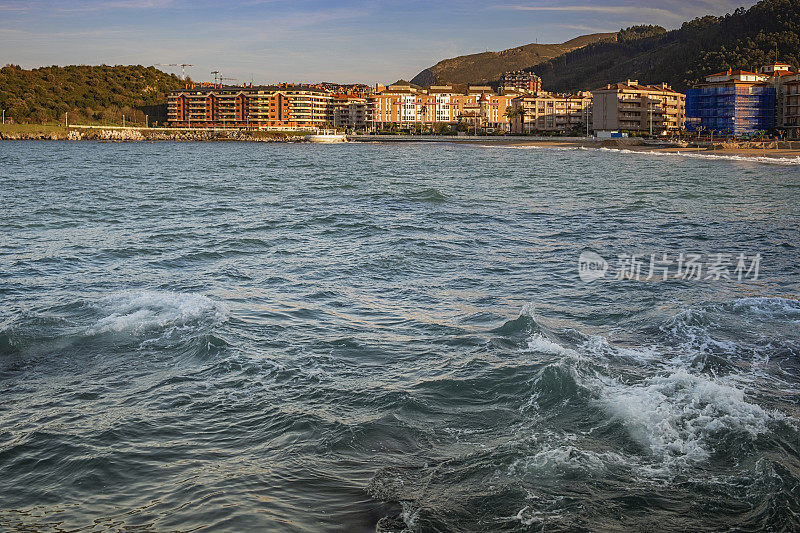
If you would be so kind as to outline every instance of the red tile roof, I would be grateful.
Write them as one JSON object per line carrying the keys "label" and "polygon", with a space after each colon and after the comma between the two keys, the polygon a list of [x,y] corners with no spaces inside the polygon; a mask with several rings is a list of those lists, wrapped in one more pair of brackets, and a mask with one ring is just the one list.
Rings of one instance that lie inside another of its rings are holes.
{"label": "red tile roof", "polygon": [[730,70],[722,72],[708,75],[707,77],[715,76],[732,75],[760,75],[757,73],[740,70],[732,71],[734,70]]}

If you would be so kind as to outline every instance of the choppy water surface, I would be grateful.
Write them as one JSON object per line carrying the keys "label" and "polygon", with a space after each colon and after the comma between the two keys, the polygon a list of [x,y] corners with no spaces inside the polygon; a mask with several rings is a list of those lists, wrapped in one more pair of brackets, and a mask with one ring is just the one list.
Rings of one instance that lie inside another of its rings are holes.
{"label": "choppy water surface", "polygon": [[[800,524],[800,326],[798,229],[800,166],[592,151],[524,150],[492,146],[404,145],[123,144],[6,142],[0,144],[0,264],[0,528],[41,530],[228,529],[389,531],[744,530],[791,530]],[[586,246],[610,260],[627,253],[762,253],[760,280],[580,281],[576,258]]]}

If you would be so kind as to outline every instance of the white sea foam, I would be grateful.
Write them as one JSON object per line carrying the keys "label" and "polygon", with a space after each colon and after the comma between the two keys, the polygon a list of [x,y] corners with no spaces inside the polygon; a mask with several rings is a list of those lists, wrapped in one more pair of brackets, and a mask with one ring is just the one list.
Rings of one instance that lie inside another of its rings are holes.
{"label": "white sea foam", "polygon": [[711,353],[733,355],[741,351],[741,346],[735,341],[715,338],[712,332],[713,328],[719,327],[713,314],[705,310],[685,309],[678,313],[668,320],[661,326],[661,330],[672,338],[680,348],[674,358],[673,365],[691,366],[698,356]]}
{"label": "white sea foam", "polygon": [[627,347],[622,347],[611,344],[606,338],[600,335],[591,335],[579,348],[589,355],[598,356],[609,359],[623,359],[627,361],[634,361],[638,363],[646,364],[655,361],[660,360],[663,356],[657,348],[653,346],[639,349]]}
{"label": "white sea foam", "polygon": [[597,403],[608,413],[611,418],[624,426],[630,437],[658,459],[667,464],[685,464],[706,460],[713,451],[714,437],[725,432],[737,432],[752,438],[768,431],[768,423],[777,415],[769,413],[757,405],[746,401],[742,390],[715,379],[689,373],[683,368],[670,374],[652,377],[640,384],[629,385],[615,378],[598,377],[593,386],[597,393]]}
{"label": "white sea foam", "polygon": [[[687,310],[676,314],[660,328],[668,335],[669,345],[656,344],[650,347],[619,347],[600,336],[592,336],[574,349],[563,346],[539,333],[532,334],[527,344],[530,350],[559,356],[563,359],[556,364],[571,374],[577,386],[587,391],[595,404],[606,413],[608,420],[619,423],[649,458],[642,462],[632,457],[626,461],[644,475],[671,472],[674,468],[707,460],[725,439],[752,439],[768,432],[775,422],[787,420],[784,415],[763,408],[747,397],[746,390],[757,382],[754,372],[733,365],[723,377],[707,373],[704,354],[740,354],[744,348],[732,340],[713,338],[718,316],[711,310]],[[544,450],[526,461],[532,467],[575,464],[588,468],[597,467],[615,460],[623,461],[622,457],[599,456],[569,447]],[[747,298],[735,301],[734,306],[738,311],[768,316],[800,316],[800,306],[793,300],[770,298]],[[611,370],[616,366],[608,364],[611,359],[625,359],[648,371],[649,376],[633,381]],[[534,394],[525,407],[536,406],[540,398]],[[730,313],[730,304],[720,305],[720,311]],[[750,354],[752,365],[760,362]]]}
{"label": "white sea foam", "polygon": [[707,154],[695,152],[668,152],[637,150],[633,150],[620,148],[603,148],[585,148],[588,150],[595,150],[607,152],[611,152],[631,154],[640,154],[669,157],[679,157],[712,160],[724,160],[748,162],[782,165],[800,165],[800,156],[791,158],[786,158],[763,156],[718,155]]}
{"label": "white sea foam", "polygon": [[[572,357],[581,357],[576,351],[565,347],[551,340],[540,333],[534,333],[528,340],[528,350],[555,355],[560,355]],[[535,302],[528,302],[520,309],[519,317],[529,317],[536,322],[535,309]]]}
{"label": "white sea foam", "polygon": [[503,148],[519,150],[538,150],[561,151],[571,151],[580,149],[580,147],[570,146],[550,146],[528,145],[521,145],[517,146],[513,145],[502,145],[498,146],[490,146],[497,148]]}
{"label": "white sea foam", "polygon": [[401,501],[402,512],[401,513],[401,517],[403,521],[408,528],[414,529],[419,516],[420,509],[415,507],[410,503],[406,501]]}
{"label": "white sea foam", "polygon": [[795,319],[800,318],[800,303],[796,300],[778,297],[745,297],[734,302],[733,307],[735,311],[740,312],[760,315],[764,317],[785,318]]}
{"label": "white sea foam", "polygon": [[521,150],[537,150],[560,151],[580,150],[591,151],[611,152],[627,154],[635,154],[668,157],[680,157],[698,159],[738,161],[789,166],[800,165],[800,156],[796,157],[747,156],[731,154],[730,155],[714,154],[687,151],[677,152],[670,152],[650,150],[634,150],[622,148],[596,147],[579,146],[575,147],[565,146],[557,146],[525,145],[519,146],[509,145],[493,146],[492,147]]}
{"label": "white sea foam", "polygon": [[220,303],[214,301],[203,295],[190,293],[181,293],[166,291],[129,291],[107,297],[98,304],[99,310],[106,315],[99,319],[89,330],[89,334],[95,334],[111,332],[124,332],[137,333],[154,329],[172,329],[207,323],[218,323],[227,319],[227,309]]}
{"label": "white sea foam", "polygon": [[542,449],[533,455],[518,459],[511,463],[508,468],[508,474],[512,476],[522,474],[534,473],[538,475],[545,474],[588,474],[601,472],[613,465],[625,464],[629,462],[622,456],[614,452],[598,452],[584,449],[571,445],[565,445],[553,447],[546,445]]}
{"label": "white sea foam", "polygon": [[576,351],[565,347],[549,339],[538,333],[534,333],[528,340],[528,348],[532,351],[555,355],[560,355],[570,357],[580,357]]}
{"label": "white sea foam", "polygon": [[519,314],[519,317],[523,317],[526,316],[535,319],[535,302],[526,302],[522,307]]}

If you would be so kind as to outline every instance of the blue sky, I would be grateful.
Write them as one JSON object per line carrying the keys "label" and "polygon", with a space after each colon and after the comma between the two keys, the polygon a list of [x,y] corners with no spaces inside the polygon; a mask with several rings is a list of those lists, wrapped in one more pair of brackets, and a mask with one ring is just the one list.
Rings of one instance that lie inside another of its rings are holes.
{"label": "blue sky", "polygon": [[32,67],[56,64],[120,64],[195,63],[188,73],[196,80],[210,80],[212,69],[243,82],[270,83],[279,81],[390,82],[402,77],[407,79],[443,58],[489,50],[498,50],[533,42],[561,42],[582,34],[612,31],[635,24],[648,23],[673,28],[698,15],[731,13],[738,6],[750,7],[754,1],[706,0],[479,0],[341,0],[335,3],[316,0],[232,0],[224,3],[201,0],[74,0],[69,2],[0,0],[0,62]]}

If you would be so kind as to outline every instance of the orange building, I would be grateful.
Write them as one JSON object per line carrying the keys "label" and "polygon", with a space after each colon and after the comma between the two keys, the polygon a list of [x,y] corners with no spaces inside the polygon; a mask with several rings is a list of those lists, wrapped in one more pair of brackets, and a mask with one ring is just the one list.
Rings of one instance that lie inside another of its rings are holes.
{"label": "orange building", "polygon": [[244,128],[273,129],[313,129],[325,125],[331,96],[327,91],[310,86],[285,84],[273,86],[225,86],[214,84],[194,84],[171,92],[168,97],[168,121],[175,127]]}
{"label": "orange building", "polygon": [[452,125],[462,122],[485,129],[497,129],[508,132],[510,126],[506,112],[514,95],[496,95],[489,86],[470,86],[464,91],[458,91],[451,85],[432,86],[426,90],[421,87],[410,85],[393,85],[378,89],[375,93],[367,96],[367,121],[372,127],[383,128],[391,124],[403,128],[410,128],[420,125],[431,126],[435,124],[445,124]]}

